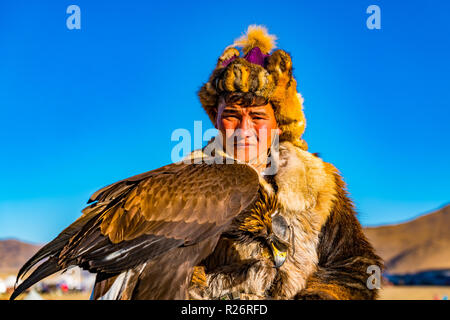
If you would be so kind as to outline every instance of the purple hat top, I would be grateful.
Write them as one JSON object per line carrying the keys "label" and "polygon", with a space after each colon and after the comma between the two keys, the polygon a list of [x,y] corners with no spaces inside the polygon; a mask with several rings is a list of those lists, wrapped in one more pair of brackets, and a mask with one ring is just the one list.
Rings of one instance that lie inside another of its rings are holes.
{"label": "purple hat top", "polygon": [[[264,54],[259,47],[254,47],[244,56],[244,60],[245,59],[251,63],[259,65],[263,67],[265,67],[267,63],[267,58],[270,57],[270,54]],[[222,64],[224,68],[225,67],[230,63],[238,57],[234,56],[229,59],[225,60]]]}

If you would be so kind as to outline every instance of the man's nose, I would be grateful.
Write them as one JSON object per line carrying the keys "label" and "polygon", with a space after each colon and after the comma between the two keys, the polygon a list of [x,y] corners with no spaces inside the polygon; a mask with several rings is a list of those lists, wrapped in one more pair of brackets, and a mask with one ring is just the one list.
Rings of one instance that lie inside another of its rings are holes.
{"label": "man's nose", "polygon": [[241,120],[239,124],[238,128],[241,132],[241,135],[244,136],[252,136],[253,134],[253,122],[251,121],[251,117],[244,115]]}

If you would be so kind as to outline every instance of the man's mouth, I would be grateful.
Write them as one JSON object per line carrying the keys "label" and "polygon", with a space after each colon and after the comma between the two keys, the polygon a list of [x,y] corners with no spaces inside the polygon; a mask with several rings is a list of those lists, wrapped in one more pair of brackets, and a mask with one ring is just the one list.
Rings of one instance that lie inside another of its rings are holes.
{"label": "man's mouth", "polygon": [[234,145],[237,147],[248,147],[257,145],[255,143],[251,143],[247,141],[241,141],[243,142],[239,142]]}

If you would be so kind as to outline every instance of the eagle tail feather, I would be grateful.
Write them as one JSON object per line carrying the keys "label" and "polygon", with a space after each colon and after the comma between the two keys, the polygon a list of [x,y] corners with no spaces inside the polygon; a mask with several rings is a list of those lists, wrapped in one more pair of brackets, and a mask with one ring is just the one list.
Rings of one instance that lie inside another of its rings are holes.
{"label": "eagle tail feather", "polygon": [[56,259],[50,258],[42,264],[23,282],[15,289],[10,298],[10,300],[14,300],[18,296],[27,289],[36,283],[50,275],[63,269],[62,267],[58,265]]}
{"label": "eagle tail feather", "polygon": [[58,237],[43,247],[24,264],[19,271],[17,277],[17,282],[21,278],[32,268],[38,263],[44,259],[49,257],[59,252],[64,246],[67,242],[68,239]]}
{"label": "eagle tail feather", "polygon": [[31,268],[44,259],[53,256],[58,256],[59,254],[67,244],[72,237],[83,229],[87,222],[91,221],[98,213],[94,211],[88,214],[84,215],[78,219],[68,227],[64,230],[54,239],[43,247],[28,260],[20,269],[17,276],[17,281],[25,275]]}
{"label": "eagle tail feather", "polygon": [[[92,212],[91,214],[84,215],[64,230],[54,239],[43,247],[28,260],[20,269],[17,276],[15,290],[10,298],[13,299],[29,287],[38,281],[64,268],[58,266],[57,259],[64,248],[69,242],[71,238],[82,230],[86,223],[95,219],[96,212]],[[20,285],[16,287],[19,280],[23,278],[31,269],[46,258],[49,258],[41,265]],[[28,286],[24,287],[26,283]]]}

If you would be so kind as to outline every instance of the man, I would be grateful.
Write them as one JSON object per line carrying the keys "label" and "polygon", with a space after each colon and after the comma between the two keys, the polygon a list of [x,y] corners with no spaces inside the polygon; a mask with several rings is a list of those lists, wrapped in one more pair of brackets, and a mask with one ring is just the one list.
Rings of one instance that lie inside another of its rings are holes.
{"label": "man", "polygon": [[[227,251],[219,252],[202,263],[194,274],[191,293],[193,298],[218,298],[218,294],[228,293],[230,297],[246,298],[305,299],[373,299],[377,297],[377,292],[368,280],[371,269],[382,270],[382,262],[368,242],[356,217],[353,205],[347,194],[343,180],[334,166],[321,160],[318,156],[308,152],[306,143],[302,138],[305,125],[301,96],[297,93],[295,80],[292,73],[292,59],[283,49],[271,52],[276,37],[268,35],[264,27],[250,26],[246,35],[235,41],[233,45],[226,48],[209,80],[198,92],[203,107],[220,134],[204,148],[193,152],[189,158],[207,157],[218,150],[255,167],[267,183],[268,187],[276,196],[285,212],[284,216],[292,228],[293,244],[289,249],[288,260],[275,272],[267,269],[264,273],[253,277],[253,282],[239,282],[236,275],[231,272],[232,261],[243,261],[251,255],[238,242],[227,239]],[[243,58],[236,47],[243,47]],[[254,274],[258,275],[259,270],[255,269]]]}

